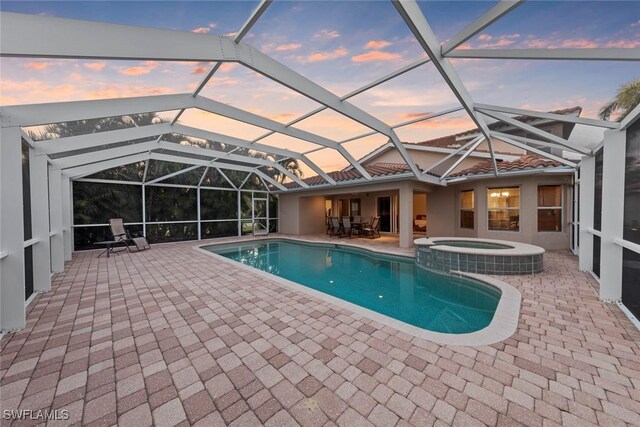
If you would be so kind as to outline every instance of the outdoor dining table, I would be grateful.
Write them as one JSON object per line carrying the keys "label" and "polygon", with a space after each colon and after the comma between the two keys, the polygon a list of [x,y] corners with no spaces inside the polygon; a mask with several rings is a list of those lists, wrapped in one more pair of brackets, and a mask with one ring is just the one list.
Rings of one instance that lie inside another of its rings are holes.
{"label": "outdoor dining table", "polygon": [[353,229],[357,230],[359,234],[363,231],[361,230],[370,224],[367,222],[352,222],[351,225]]}

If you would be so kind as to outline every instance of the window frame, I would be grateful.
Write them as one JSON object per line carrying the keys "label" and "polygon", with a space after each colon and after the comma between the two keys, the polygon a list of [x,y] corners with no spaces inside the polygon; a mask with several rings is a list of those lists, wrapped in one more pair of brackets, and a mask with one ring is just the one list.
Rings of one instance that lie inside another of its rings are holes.
{"label": "window frame", "polygon": [[[468,189],[466,190],[460,190],[458,199],[459,207],[458,213],[459,217],[458,225],[460,229],[471,230],[475,230],[475,189]],[[462,217],[463,219],[462,213],[465,212],[469,212],[469,211],[473,213],[473,227],[464,227],[462,224]],[[462,208],[462,193],[472,192],[472,208]]]}
{"label": "window frame", "polygon": [[[565,231],[564,222],[564,217],[565,213],[564,208],[565,201],[564,188],[564,184],[538,184],[537,187],[537,199],[536,222],[536,228],[538,233],[561,233]],[[540,230],[539,218],[540,210],[555,210],[560,209],[561,220],[560,223],[560,230]],[[560,187],[560,206],[545,206],[543,207],[539,206],[539,199],[538,201],[540,187]]]}
{"label": "window frame", "polygon": [[[522,190],[520,185],[510,186],[486,187],[486,226],[488,232],[505,232],[520,233],[521,231]],[[518,230],[504,229],[490,229],[490,211],[500,211],[503,210],[518,210]],[[489,203],[491,190],[496,190],[498,189],[518,189],[519,203],[517,208],[513,207],[499,208],[490,208]]]}

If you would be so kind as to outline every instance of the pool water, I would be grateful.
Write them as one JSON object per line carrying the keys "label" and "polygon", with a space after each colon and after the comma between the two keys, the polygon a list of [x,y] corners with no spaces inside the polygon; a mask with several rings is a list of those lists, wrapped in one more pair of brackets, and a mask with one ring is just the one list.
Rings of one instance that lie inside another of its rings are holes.
{"label": "pool water", "polygon": [[322,244],[310,244],[280,240],[207,246],[203,248],[233,260],[289,280],[415,326],[437,332],[457,334],[477,331],[489,325],[495,312],[501,293],[498,289],[470,279],[432,272],[416,265],[413,259],[409,258],[378,255],[365,250]]}
{"label": "pool water", "polygon": [[434,242],[434,245],[443,245],[455,247],[471,248],[482,249],[511,249],[514,247],[508,245],[489,242],[477,241],[471,241],[449,240],[439,240]]}

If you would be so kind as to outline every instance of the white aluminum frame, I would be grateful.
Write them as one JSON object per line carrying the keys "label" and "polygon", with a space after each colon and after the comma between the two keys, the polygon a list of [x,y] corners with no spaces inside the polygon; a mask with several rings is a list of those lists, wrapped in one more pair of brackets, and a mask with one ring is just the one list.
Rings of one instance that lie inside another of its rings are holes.
{"label": "white aluminum frame", "polygon": [[[586,169],[593,154],[592,147],[574,146],[567,141],[516,119],[512,115],[525,115],[537,118],[623,131],[640,117],[640,105],[621,123],[474,102],[449,58],[640,61],[640,49],[458,49],[465,42],[522,4],[523,0],[502,0],[443,44],[436,37],[415,0],[393,0],[393,4],[426,53],[426,57],[379,78],[343,96],[338,96],[242,41],[269,6],[272,0],[261,0],[233,38],[213,35],[4,12],[0,13],[0,57],[144,60],[214,62],[209,71],[191,93],[0,107],[0,122],[2,134],[0,169],[2,196],[2,246],[0,252],[2,281],[0,331],[18,329],[24,325],[24,309],[18,287],[3,285],[9,281],[20,283],[24,275],[23,248],[32,245],[37,265],[35,289],[45,291],[49,286],[42,260],[48,252],[53,272],[62,271],[72,252],[72,186],[74,180],[102,181],[83,177],[110,168],[145,160],[143,182],[121,182],[141,186],[171,185],[162,182],[169,178],[201,167],[205,169],[197,187],[198,192],[209,168],[215,168],[240,196],[243,187],[233,184],[222,170],[238,170],[257,175],[269,192],[305,191],[309,184],[283,168],[281,161],[292,158],[304,163],[325,180],[318,188],[412,179],[438,185],[482,177],[447,177],[451,172],[486,139],[495,176],[498,172],[492,137],[565,165],[544,173],[565,172],[576,166],[571,162],[537,147],[559,148],[585,155]],[[460,106],[393,125],[389,125],[350,103],[348,99],[431,62],[460,102]],[[284,124],[201,96],[200,93],[224,62],[235,62],[253,70],[320,104],[318,108]],[[26,127],[75,120],[167,111],[179,110],[170,122],[121,130],[42,141],[27,140],[30,146],[34,238],[24,243],[22,220],[14,206],[21,206],[19,158],[19,143]],[[478,125],[478,134],[469,136],[469,141],[424,172],[420,171],[393,129],[462,110]],[[344,143],[377,134],[384,135],[408,165],[411,172],[384,177],[372,177],[362,165],[369,157],[357,160],[343,147]],[[266,129],[267,133],[250,141],[183,125],[178,120],[191,107]],[[338,141],[298,129],[293,125],[327,109],[332,110],[371,129],[361,135]],[[363,178],[339,183],[308,158],[308,154],[327,147],[346,159]],[[229,152],[163,142],[163,136],[170,133],[200,138],[235,147]],[[273,147],[259,141],[275,133],[313,143],[319,147],[305,152]],[[165,160],[190,165],[181,171],[146,182],[149,160]],[[483,117],[488,116],[519,129],[532,133],[541,140],[492,131]],[[285,186],[265,174],[260,168],[275,169],[298,186]],[[440,178],[427,173],[458,155],[453,165]],[[591,261],[582,255],[590,246],[580,247],[581,268]],[[242,154],[239,149],[246,149],[261,153],[262,158]],[[581,222],[581,243],[589,229],[587,222]],[[529,170],[515,173],[499,173],[503,176],[534,173]],[[157,150],[170,150],[171,154],[158,153]],[[45,217],[50,224],[48,230],[44,225]]]}

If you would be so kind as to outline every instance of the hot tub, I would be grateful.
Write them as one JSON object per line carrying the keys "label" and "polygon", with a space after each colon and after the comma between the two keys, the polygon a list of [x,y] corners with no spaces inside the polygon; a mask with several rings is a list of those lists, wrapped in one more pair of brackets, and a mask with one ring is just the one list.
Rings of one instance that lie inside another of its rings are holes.
{"label": "hot tub", "polygon": [[536,274],[543,271],[543,259],[544,249],[537,246],[522,243],[490,239],[442,237],[435,238],[421,238],[414,241],[416,249],[416,264],[429,269],[448,272],[457,271],[484,274],[507,275],[519,275]]}

